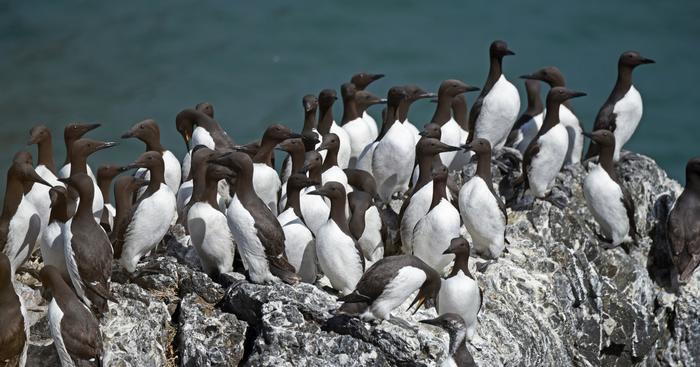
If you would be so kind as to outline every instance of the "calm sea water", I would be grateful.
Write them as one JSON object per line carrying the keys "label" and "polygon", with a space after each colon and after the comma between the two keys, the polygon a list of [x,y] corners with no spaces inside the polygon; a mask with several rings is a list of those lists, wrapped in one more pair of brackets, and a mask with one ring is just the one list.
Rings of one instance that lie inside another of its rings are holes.
{"label": "calm sea water", "polygon": [[[324,88],[337,88],[357,71],[382,72],[388,76],[370,88],[379,95],[392,85],[415,83],[434,91],[442,79],[457,78],[481,87],[488,69],[487,48],[493,39],[504,39],[518,55],[505,59],[505,73],[524,94],[523,83],[516,77],[548,65],[557,65],[565,74],[570,87],[590,94],[573,102],[585,129],[591,129],[595,114],[614,84],[617,58],[622,51],[634,48],[658,63],[637,68],[634,81],[644,98],[645,112],[639,128],[626,148],[654,157],[674,178],[682,180],[686,159],[700,154],[698,121],[700,48],[698,44],[700,4],[697,0],[665,2],[653,1],[611,1],[595,4],[579,1],[542,2],[539,6],[518,0],[498,1],[387,2],[363,1],[341,2],[279,1],[251,3],[170,1],[164,2],[61,2],[43,1],[0,3],[0,97],[2,154],[0,168],[5,173],[14,152],[26,148],[29,127],[42,122],[53,130],[57,163],[64,161],[63,126],[70,121],[101,122],[104,126],[89,135],[98,139],[115,140],[134,123],[148,117],[160,121],[163,144],[181,156],[186,148],[174,128],[174,116],[181,110],[207,100],[215,105],[217,118],[238,143],[257,139],[266,125],[277,121],[298,129],[302,123],[301,97]],[[96,153],[89,162],[96,168],[101,163],[129,164],[143,149],[142,143],[130,140],[113,149]],[[424,102],[415,104],[410,119],[420,126],[431,116],[434,105]],[[341,105],[334,110],[340,118]]]}

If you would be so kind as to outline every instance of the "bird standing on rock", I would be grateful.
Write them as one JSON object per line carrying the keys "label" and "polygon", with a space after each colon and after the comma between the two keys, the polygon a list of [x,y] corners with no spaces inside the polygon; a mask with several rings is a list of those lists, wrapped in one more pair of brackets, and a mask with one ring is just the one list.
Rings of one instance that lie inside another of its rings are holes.
{"label": "bird standing on rock", "polygon": [[97,223],[100,223],[103,209],[104,211],[104,199],[97,183],[89,169],[87,162],[87,158],[94,153],[101,150],[115,146],[116,142],[106,142],[82,138],[73,142],[73,146],[71,152],[71,160],[70,173],[67,177],[82,173],[88,174],[93,181],[93,192],[92,211]]}
{"label": "bird standing on rock", "polygon": [[673,260],[678,272],[680,281],[684,283],[688,281],[700,263],[700,210],[700,156],[689,160],[686,166],[686,186],[682,194],[676,201],[670,213],[668,220],[668,237],[672,252]]}
{"label": "bird standing on rock", "polygon": [[440,327],[449,333],[448,357],[441,363],[440,367],[475,367],[476,364],[466,347],[465,341],[466,335],[466,326],[464,321],[459,315],[452,313],[442,315],[435,319],[423,320],[419,322]]}
{"label": "bird standing on rock", "polygon": [[[62,186],[55,174],[56,168],[53,156],[51,134],[49,130],[46,126],[41,125],[32,127],[30,131],[30,138],[27,145],[37,144],[38,148],[38,156],[37,163],[35,170],[39,176],[52,186]],[[42,232],[48,224],[51,210],[50,206],[49,193],[50,187],[43,185],[32,185],[31,190],[26,194],[26,198],[32,203],[40,215]]]}
{"label": "bird standing on rock", "polygon": [[30,337],[29,333],[30,331],[29,322],[23,300],[16,292],[14,285],[14,277],[9,259],[5,254],[0,253],[0,308],[3,310],[0,313],[0,345],[0,364],[4,366],[13,366],[24,367],[26,362]]}
{"label": "bird standing on rock", "polygon": [[[73,143],[84,136],[88,132],[101,126],[101,124],[93,124],[71,123],[66,126],[64,130],[64,140],[66,151],[66,158],[64,164],[56,175],[59,178],[64,178],[69,176],[71,172],[71,155],[73,148]],[[89,166],[88,167],[86,162],[86,173],[94,180],[95,178],[93,173]]]}
{"label": "bird standing on rock", "polygon": [[540,84],[539,80],[531,79],[525,79],[525,85],[528,104],[526,109],[515,122],[506,144],[515,148],[523,154],[541,127],[544,113],[544,108],[540,93]]}
{"label": "bird standing on rock", "polygon": [[288,182],[288,199],[286,203],[286,209],[278,216],[278,220],[282,226],[285,237],[285,252],[291,265],[295,267],[303,282],[310,283],[315,282],[317,273],[315,240],[313,235],[304,222],[300,205],[300,191],[307,187],[318,184],[319,183],[300,173],[291,176]]}
{"label": "bird standing on rock", "polygon": [[[366,112],[367,108],[373,104],[382,103],[382,100],[372,101],[365,100],[356,94],[356,99],[358,102],[358,111],[362,117],[370,131],[372,140],[376,139],[378,135],[378,129],[377,124],[374,118]],[[384,74],[377,74],[361,72],[352,76],[350,82],[356,86],[358,93],[363,92],[371,83],[384,77]]]}
{"label": "bird standing on rock", "polygon": [[[335,122],[332,108],[337,98],[336,92],[331,89],[323,89],[318,96],[319,112],[318,132],[322,138],[329,133],[334,133],[340,138],[340,146],[338,154],[338,165],[343,169],[348,168],[351,156],[351,138],[345,130]],[[322,152],[322,156],[326,156]]]}

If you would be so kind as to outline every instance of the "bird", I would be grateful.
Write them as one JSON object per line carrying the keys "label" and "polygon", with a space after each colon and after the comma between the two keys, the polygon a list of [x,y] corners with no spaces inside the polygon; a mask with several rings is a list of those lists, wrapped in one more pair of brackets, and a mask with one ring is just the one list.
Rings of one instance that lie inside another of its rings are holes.
{"label": "bird", "polygon": [[[378,135],[378,128],[376,122],[373,117],[366,112],[368,107],[374,104],[382,103],[382,99],[375,102],[356,95],[356,99],[358,102],[358,111],[368,127],[371,133],[372,140],[376,139]],[[350,82],[355,85],[357,92],[365,92],[365,90],[371,83],[384,77],[384,74],[377,74],[363,72],[352,75]]]}
{"label": "bird", "polygon": [[[191,150],[191,163],[194,168],[189,171],[189,175],[181,185],[176,194],[176,206],[179,220],[181,218],[185,226],[187,221],[187,213],[192,204],[191,198],[195,195],[194,190],[194,177],[198,175],[204,177],[206,173],[207,160],[213,158],[216,153],[214,150],[210,149],[203,145],[198,145]],[[216,199],[220,203],[220,207],[224,212],[226,207],[223,198],[219,194]],[[199,188],[203,190],[203,186]]]}
{"label": "bird", "polygon": [[[142,141],[146,144],[146,151],[155,151],[161,153],[165,167],[164,175],[166,184],[170,188],[172,192],[177,192],[181,182],[182,169],[179,161],[172,152],[161,145],[160,132],[159,126],[155,120],[151,119],[146,119],[135,124],[125,133],[121,137],[122,139],[135,138]],[[145,170],[140,174],[144,174],[146,179],[150,179],[148,174]]]}
{"label": "bird", "polygon": [[416,144],[420,138],[420,132],[416,126],[408,120],[408,113],[411,105],[418,100],[436,97],[436,93],[430,93],[425,91],[417,85],[407,85],[403,87],[406,91],[407,97],[400,102],[397,112],[397,119],[403,124],[413,133]]}
{"label": "bird", "polygon": [[[37,144],[38,148],[38,157],[35,169],[38,175],[52,186],[62,185],[58,180],[55,174],[56,170],[53,154],[52,142],[50,130],[45,125],[38,125],[30,128],[30,138],[27,145]],[[50,187],[43,185],[33,185],[31,189],[26,195],[27,200],[31,202],[39,213],[41,221],[41,227],[42,233],[48,224],[51,210],[50,206],[49,193]]]}
{"label": "bird", "polygon": [[41,230],[41,221],[39,213],[31,202],[26,198],[25,194],[33,184],[40,184],[51,187],[49,183],[39,176],[32,166],[32,155],[25,151],[19,151],[13,158],[13,162],[8,170],[2,212],[0,216],[0,250],[9,258],[11,265],[11,273],[15,274],[16,270],[29,258],[33,251]]}
{"label": "bird", "polygon": [[304,222],[316,237],[320,228],[328,220],[330,213],[330,207],[322,197],[315,195],[309,195],[310,192],[320,188],[322,180],[322,159],[320,153],[316,151],[306,152],[303,171],[313,181],[318,183],[302,190],[300,194],[300,208]]}
{"label": "bird", "polygon": [[102,365],[103,343],[98,321],[88,308],[81,302],[73,291],[62,278],[59,271],[51,265],[45,265],[40,272],[40,278],[43,286],[48,289],[51,295],[51,300],[48,307],[47,315],[49,327],[58,356],[62,366],[75,366],[77,361],[85,361],[98,365]]}
{"label": "bird", "polygon": [[235,246],[231,232],[228,226],[226,215],[219,210],[217,195],[218,181],[232,177],[234,173],[227,167],[215,164],[207,164],[204,177],[195,174],[194,185],[198,194],[192,198],[193,203],[187,214],[187,226],[193,246],[196,250],[203,269],[212,279],[218,280],[220,275],[232,271],[235,252]]}
{"label": "bird", "polygon": [[[438,90],[436,107],[430,123],[439,125],[441,131],[439,139],[444,143],[451,146],[460,146],[468,138],[452,116],[451,106],[455,97],[461,94],[472,91],[478,91],[479,88],[468,85],[461,81],[453,79],[449,79],[442,82]],[[450,151],[439,154],[443,164],[452,169],[462,169],[456,166],[453,161],[457,155],[457,151]]]}
{"label": "bird", "polygon": [[[399,214],[400,220],[400,233],[403,253],[412,253],[414,241],[413,240],[414,229],[419,220],[425,216],[430,209],[433,193],[432,167],[436,164],[442,165],[438,158],[441,153],[460,150],[461,148],[448,145],[435,138],[430,138],[423,136],[416,146],[416,153],[419,171],[418,179],[414,185],[411,193],[402,205],[402,209]],[[438,124],[428,124],[438,128]]]}
{"label": "bird", "polygon": [[373,202],[372,197],[369,193],[361,191],[353,191],[347,195],[350,210],[352,214],[349,221],[349,230],[361,249],[368,265],[370,265],[384,257],[384,244],[387,239],[387,229],[378,209]]}
{"label": "bird", "polygon": [[114,259],[120,259],[126,232],[132,214],[133,204],[133,196],[140,188],[149,184],[150,182],[141,177],[134,177],[135,176],[121,176],[116,179],[114,185],[115,211],[114,224],[109,236],[114,252]]}
{"label": "bird", "polygon": [[568,148],[569,138],[565,127],[560,124],[559,113],[559,106],[568,99],[585,96],[585,93],[571,90],[563,87],[553,87],[548,93],[546,101],[546,112],[542,126],[524,154],[522,174],[517,183],[524,182],[526,190],[530,190],[536,198],[544,198],[547,194],[556,177],[563,165]]}
{"label": "bird", "polygon": [[544,108],[540,93],[540,81],[532,79],[525,79],[525,86],[528,103],[526,110],[520,116],[516,121],[510,134],[506,145],[516,148],[522,155],[525,151],[541,127],[544,114]]}
{"label": "bird", "polygon": [[332,108],[334,103],[337,99],[337,96],[335,91],[331,89],[325,89],[320,92],[318,97],[319,113],[318,132],[322,138],[329,133],[334,133],[340,138],[340,146],[338,154],[338,163],[341,168],[348,168],[351,155],[351,139],[347,132],[334,121]]}
{"label": "bird", "polygon": [[103,208],[104,210],[104,200],[101,192],[94,177],[87,164],[87,158],[95,152],[115,146],[116,142],[107,142],[84,138],[81,138],[73,142],[70,161],[71,163],[69,175],[65,177],[59,176],[61,178],[66,178],[81,173],[88,174],[93,181],[93,193],[92,210],[95,221],[99,224],[101,219]]}
{"label": "bird", "polygon": [[288,139],[278,144],[275,149],[282,151],[288,154],[287,158],[284,161],[285,167],[284,164],[280,174],[281,186],[280,197],[278,205],[279,213],[283,211],[286,206],[287,194],[287,182],[289,177],[294,174],[300,173],[303,171],[305,151],[304,138],[294,138],[292,139]]}
{"label": "bird", "polygon": [[[301,134],[309,139],[304,139],[306,151],[315,150],[320,144],[322,137],[317,128],[316,114],[319,106],[319,102],[317,97],[309,94],[304,96],[302,100],[302,105],[304,109],[304,120]],[[314,144],[313,140],[316,140]]]}
{"label": "bird", "polygon": [[510,50],[504,41],[497,40],[492,43],[489,49],[490,65],[488,76],[479,96],[473,105],[470,113],[468,142],[476,138],[484,138],[489,140],[493,150],[499,150],[504,144],[517,118],[520,108],[520,97],[515,86],[508,81],[502,71],[502,60],[506,56],[515,54]]}
{"label": "bird", "polygon": [[337,182],[332,181],[325,184],[320,188],[308,193],[308,195],[320,195],[328,198],[331,203],[330,216],[325,223],[320,227],[316,236],[316,250],[320,268],[329,280],[333,288],[345,296],[353,291],[365,270],[365,262],[362,251],[350,232],[345,212],[346,202],[346,193],[343,185]]}
{"label": "bird", "polygon": [[110,189],[113,179],[123,171],[121,166],[111,165],[102,165],[98,167],[97,174],[97,183],[103,198],[104,205],[100,221],[100,224],[107,233],[111,232],[114,222],[114,217],[116,213],[115,207],[111,204],[110,195]]}
{"label": "bird", "polygon": [[247,269],[251,281],[256,284],[283,282],[290,284],[299,283],[300,277],[295,273],[296,269],[286,259],[284,243],[285,239],[283,230],[277,219],[262,200],[258,197],[253,187],[253,179],[254,171],[252,159],[245,153],[235,151],[224,153],[209,162],[229,167],[235,174],[236,178],[234,190],[235,194],[226,211],[227,221],[243,262]]}
{"label": "bird", "polygon": [[278,197],[281,186],[281,181],[274,167],[272,160],[274,149],[278,144],[288,139],[301,138],[300,134],[294,133],[286,126],[279,124],[273,124],[267,128],[262,138],[259,149],[252,159],[254,168],[253,175],[253,186],[256,193],[263,201],[276,217],[278,210]]}
{"label": "bird", "polygon": [[4,366],[15,366],[24,367],[26,362],[30,336],[30,332],[29,321],[26,308],[22,299],[17,293],[13,283],[14,275],[13,277],[10,261],[5,254],[0,253],[0,304],[2,308],[2,313],[0,313],[0,324],[4,326],[0,330],[0,363]]}
{"label": "bird", "polygon": [[460,315],[464,322],[466,327],[466,336],[467,340],[471,340],[475,334],[477,322],[477,316],[483,304],[483,292],[469,270],[468,266],[468,262],[470,254],[470,246],[468,241],[460,236],[451,240],[450,247],[443,253],[450,254],[455,254],[455,259],[454,264],[450,273],[442,282],[437,300],[437,310],[440,315],[452,313]]}
{"label": "bird", "polygon": [[668,239],[672,252],[672,258],[681,282],[686,283],[700,263],[700,225],[698,225],[698,213],[700,213],[700,156],[688,160],[686,167],[686,183],[684,191],[675,202],[669,215],[667,224],[668,232]]}
{"label": "bird", "polygon": [[319,182],[313,180],[301,173],[294,173],[290,178],[288,182],[288,198],[285,209],[277,218],[281,225],[284,232],[285,240],[285,252],[288,260],[293,267],[297,270],[302,282],[309,283],[315,282],[317,274],[316,255],[315,239],[312,233],[304,222],[300,204],[300,191],[307,187],[319,184]]}
{"label": "bird", "polygon": [[408,189],[408,185],[413,169],[415,153],[414,135],[404,124],[398,121],[397,112],[399,105],[407,96],[405,89],[401,87],[392,87],[388,93],[387,111],[377,145],[372,156],[372,167],[371,172],[376,180],[379,196],[382,202],[387,203],[395,192],[404,192]]}
{"label": "bird", "polygon": [[376,121],[372,116],[367,113],[367,109],[372,106],[382,104],[386,104],[386,99],[382,99],[371,93],[367,91],[361,90],[357,90],[355,94],[355,99],[358,110],[364,122],[368,128],[370,132],[370,142],[376,140],[379,132]]}
{"label": "bird", "polygon": [[[594,130],[606,129],[614,133],[616,142],[613,160],[619,160],[621,148],[627,143],[635,131],[641,119],[643,111],[643,105],[641,95],[632,83],[632,73],[636,66],[655,63],[652,59],[646,58],[636,51],[626,51],[621,54],[618,61],[618,73],[616,82],[611,93],[599,111],[595,119]],[[586,155],[586,160],[598,155],[597,146],[590,145]]]}
{"label": "bird", "polygon": [[355,169],[345,169],[344,171],[348,180],[348,184],[355,190],[359,190],[365,192],[370,195],[373,200],[377,200],[378,198],[376,183],[373,176],[370,173],[363,170]]}
{"label": "bird", "polygon": [[477,162],[476,174],[460,188],[458,200],[461,217],[471,238],[477,253],[484,257],[494,259],[499,257],[505,249],[505,229],[508,222],[506,207],[500,196],[494,188],[491,173],[491,148],[487,139],[477,138],[467,145],[468,149],[476,154]]}
{"label": "bird", "polygon": [[320,152],[326,152],[322,167],[322,174],[321,183],[324,184],[328,182],[338,182],[344,185],[346,193],[350,193],[353,189],[348,183],[346,173],[339,167],[337,159],[340,147],[340,139],[335,133],[329,133],[324,136],[322,145],[316,150]]}
{"label": "bird", "polygon": [[461,223],[459,211],[446,199],[446,184],[448,173],[447,167],[441,164],[434,167],[432,173],[433,185],[432,200],[428,211],[416,224],[413,231],[413,254],[425,262],[440,274],[455,256],[450,254],[446,255],[442,253],[449,247],[451,239],[459,236]]}
{"label": "bird", "polygon": [[587,205],[600,227],[603,239],[607,243],[604,248],[612,248],[624,243],[637,242],[637,233],[635,217],[635,205],[629,192],[622,184],[615,171],[613,156],[615,147],[615,135],[608,130],[601,129],[591,133],[585,132],[585,136],[591,139],[592,143],[598,145],[599,158],[597,163],[588,173],[583,181],[583,192]]}
{"label": "bird", "polygon": [[448,332],[449,336],[448,353],[448,357],[439,365],[442,367],[475,367],[476,363],[466,347],[465,341],[466,335],[466,326],[464,321],[459,315],[452,313],[447,313],[433,319],[423,320],[419,322],[437,326]]}
{"label": "bird", "polygon": [[[583,150],[583,140],[582,129],[578,119],[573,111],[569,101],[565,101],[560,106],[559,114],[560,118],[560,123],[566,128],[569,139],[569,143],[564,164],[567,165],[580,163]],[[542,81],[548,84],[550,88],[557,87],[566,87],[565,78],[558,68],[550,66],[539,70],[532,74],[520,76],[521,78]],[[529,126],[529,130],[535,130],[535,129]]]}
{"label": "bird", "polygon": [[[56,176],[59,178],[64,178],[69,176],[71,171],[71,155],[73,148],[73,143],[84,136],[88,132],[94,130],[102,125],[97,123],[95,124],[71,123],[64,128],[64,140],[66,151],[66,158],[64,164],[58,172]],[[87,165],[86,170],[89,176],[94,179],[94,175],[91,169]]]}
{"label": "bird", "polygon": [[[452,102],[451,107],[453,118],[461,128],[461,132],[466,139],[468,132],[468,116],[469,118],[467,100],[465,94],[459,94],[453,98]],[[435,98],[434,100],[436,103],[437,101]]]}
{"label": "bird", "polygon": [[124,240],[121,250],[120,263],[128,273],[134,273],[139,260],[154,249],[166,234],[176,214],[176,204],[175,195],[165,183],[164,178],[164,161],[162,156],[159,152],[149,151],[141,154],[137,160],[127,166],[126,169],[142,168],[147,169],[150,173],[149,183],[133,209],[124,233]]}
{"label": "bird", "polygon": [[43,265],[52,265],[60,272],[66,282],[71,282],[66,262],[65,251],[66,236],[70,234],[70,228],[72,219],[77,209],[77,202],[68,194],[68,190],[63,185],[55,186],[50,189],[49,193],[51,210],[48,226],[41,232],[40,248]]}
{"label": "bird", "polygon": [[[176,128],[184,140],[188,152],[182,160],[182,170],[181,177],[188,177],[191,165],[191,148],[195,147],[199,145],[203,145],[213,150],[217,149],[220,150],[233,149],[234,145],[233,141],[213,117],[213,105],[209,111],[207,105],[200,104],[198,109],[187,109],[183,110],[177,115],[175,120]],[[211,116],[207,113],[211,112]]]}
{"label": "bird", "polygon": [[388,320],[391,316],[391,312],[403,304],[412,294],[418,291],[416,296],[408,308],[416,305],[416,311],[428,301],[436,301],[441,284],[440,275],[432,268],[420,259],[412,255],[397,255],[381,259],[372,265],[362,276],[352,293],[339,298],[344,303],[338,308],[338,313],[361,317],[365,321],[380,320]]}
{"label": "bird", "polygon": [[112,299],[110,288],[110,281],[112,269],[113,251],[109,238],[100,225],[93,220],[91,208],[91,198],[94,193],[93,182],[86,173],[78,173],[60,180],[70,188],[77,191],[81,200],[69,225],[63,226],[64,250],[65,260],[72,285],[79,299],[98,316],[106,312],[108,307],[107,300]]}
{"label": "bird", "polygon": [[359,155],[367,144],[371,143],[374,139],[372,137],[372,131],[358,110],[356,99],[356,88],[354,84],[350,83],[343,83],[340,89],[343,102],[343,112],[341,120],[341,127],[348,134],[350,141],[350,159],[347,167],[354,168],[356,164]]}

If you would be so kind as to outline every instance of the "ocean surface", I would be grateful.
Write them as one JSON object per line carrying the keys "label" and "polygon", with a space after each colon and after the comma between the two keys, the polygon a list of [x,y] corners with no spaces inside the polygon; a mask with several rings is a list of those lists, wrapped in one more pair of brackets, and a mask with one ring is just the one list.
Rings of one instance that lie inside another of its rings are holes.
{"label": "ocean surface", "polygon": [[[572,102],[585,129],[591,129],[596,112],[614,86],[617,59],[622,50],[637,50],[658,63],[637,67],[634,80],[644,99],[644,117],[626,149],[652,156],[675,178],[683,181],[685,163],[689,157],[700,155],[700,92],[699,1],[620,1],[590,2],[566,0],[557,2],[491,1],[442,1],[438,2],[374,1],[323,2],[299,1],[234,2],[221,1],[113,2],[60,2],[43,0],[0,3],[0,143],[2,147],[0,170],[5,173],[14,153],[26,148],[36,157],[36,147],[26,147],[30,126],[42,123],[52,128],[57,165],[64,162],[63,126],[74,121],[103,123],[89,137],[120,142],[118,147],[98,152],[88,160],[93,168],[103,163],[128,164],[145,148],[139,141],[118,139],[132,124],[149,117],[160,122],[162,143],[181,157],[186,147],[173,126],[176,113],[204,100],[214,104],[217,119],[238,143],[258,139],[267,125],[278,122],[297,129],[303,124],[302,96],[326,88],[337,88],[355,72],[366,71],[388,75],[369,88],[382,96],[391,85],[414,83],[433,92],[442,80],[453,77],[481,87],[488,71],[488,46],[493,39],[505,39],[516,55],[505,60],[504,72],[518,87],[525,107],[524,82],[516,77],[549,65],[559,66],[571,87],[589,94]],[[434,104],[418,101],[412,109],[410,120],[421,127],[431,117]],[[334,111],[339,120],[343,108],[339,102]],[[369,111],[378,117],[378,108]]]}

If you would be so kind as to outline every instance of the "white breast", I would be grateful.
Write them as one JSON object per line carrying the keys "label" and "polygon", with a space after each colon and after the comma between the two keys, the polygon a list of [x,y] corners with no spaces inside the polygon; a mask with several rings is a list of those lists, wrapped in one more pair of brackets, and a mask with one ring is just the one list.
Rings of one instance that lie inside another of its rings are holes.
{"label": "white breast", "polygon": [[235,247],[231,233],[228,226],[226,216],[217,209],[212,207],[209,203],[197,202],[190,209],[188,213],[188,228],[192,242],[199,256],[204,271],[208,274],[220,274],[232,271]]}
{"label": "white breast", "polygon": [[416,225],[414,229],[413,240],[414,255],[421,259],[441,274],[446,266],[455,258],[453,254],[443,255],[443,253],[449,246],[452,239],[460,236],[460,219],[459,212],[446,199],[442,199],[440,203],[426,214]]}
{"label": "white breast", "polygon": [[39,215],[33,204],[25,197],[23,197],[14,215],[11,219],[8,228],[7,240],[4,251],[10,261],[13,275],[19,267],[26,261],[33,251],[40,233],[41,227],[41,220]]}
{"label": "white breast", "polygon": [[523,154],[524,154],[529,145],[536,135],[542,126],[544,113],[540,113],[531,119],[521,126],[519,130],[520,134],[520,138],[515,147]]}
{"label": "white breast", "polygon": [[348,183],[347,177],[344,171],[338,166],[333,166],[322,173],[322,184],[329,182],[337,182],[343,184],[345,188],[347,194],[352,193],[353,189]]}
{"label": "white breast", "polygon": [[316,235],[323,224],[325,224],[329,217],[330,213],[330,208],[321,196],[315,195],[308,195],[307,193],[315,190],[315,187],[309,187],[302,190],[300,194],[300,208],[304,221],[310,230]]}
{"label": "white breast", "polygon": [[583,150],[584,140],[581,127],[578,118],[565,105],[561,105],[559,114],[560,116],[560,123],[566,128],[569,139],[569,144],[564,165],[572,164],[576,164],[580,162]]}
{"label": "white breast", "polygon": [[629,240],[629,222],[623,202],[621,201],[623,196],[622,191],[619,186],[607,173],[600,165],[596,165],[588,174],[584,180],[583,185],[584,196],[589,209],[600,226],[603,235],[610,240],[616,245]]}
{"label": "white breast", "polygon": [[[65,178],[69,177],[70,173],[71,165],[72,164],[68,163],[61,168],[56,176],[59,178]],[[88,163],[86,166],[87,173],[90,178],[94,181],[96,181],[95,177],[91,168]]]}
{"label": "white breast", "polygon": [[488,187],[485,181],[479,176],[475,176],[462,186],[459,193],[459,203],[460,213],[468,232],[472,238],[472,245],[475,252],[490,258],[496,258],[500,256],[505,246],[504,239],[506,220],[501,211],[497,201]]}
{"label": "white breast", "polygon": [[266,164],[262,163],[254,163],[253,182],[254,189],[256,193],[270,209],[277,216],[278,208],[277,204],[278,198],[278,193],[281,187],[281,182],[279,177],[274,169]]}
{"label": "white breast", "polygon": [[421,137],[420,134],[420,130],[412,123],[407,119],[403,123],[407,129],[413,134],[414,138],[414,146],[418,142]]}
{"label": "white breast", "polygon": [[381,231],[382,224],[379,212],[375,206],[371,206],[365,213],[365,228],[358,242],[362,250],[365,257],[368,261],[375,262],[383,258],[384,252],[384,247],[382,242]]}
{"label": "white breast", "polygon": [[58,305],[55,299],[52,299],[48,308],[48,316],[49,326],[57,353],[62,366],[75,366],[71,357],[66,349],[61,332],[61,324],[64,314]]}
{"label": "white breast", "polygon": [[331,124],[330,132],[337,135],[339,139],[340,145],[337,158],[338,164],[342,169],[348,168],[349,163],[351,155],[351,145],[352,143],[351,138],[345,130],[333,121],[332,126]]}
{"label": "white breast", "polygon": [[643,114],[643,105],[641,96],[634,86],[631,86],[628,92],[614,106],[613,112],[616,116],[615,122],[617,127],[614,132],[616,143],[614,158],[616,162],[619,158],[619,153],[621,149],[631,137],[635,131]]}
{"label": "white breast", "polygon": [[499,79],[484,98],[480,113],[475,122],[475,137],[488,139],[494,150],[501,149],[516,120],[520,109],[520,98],[517,89],[502,74]]}
{"label": "white breast", "polygon": [[[447,145],[454,146],[459,146],[465,142],[461,142],[462,135],[460,126],[457,123],[453,118],[449,118],[451,119],[441,127],[441,134],[440,141]],[[440,158],[443,164],[448,168],[452,169],[452,163],[457,153],[458,152],[446,152],[440,153]]]}
{"label": "white breast", "polygon": [[226,212],[228,224],[242,259],[247,266],[251,280],[255,283],[279,282],[280,279],[270,273],[267,258],[264,247],[259,238],[255,226],[255,220],[247,209],[243,205],[235,194]]}
{"label": "white breast", "polygon": [[370,132],[371,141],[374,141],[378,136],[378,129],[377,124],[374,118],[365,111],[364,111],[362,117]]}
{"label": "white breast", "polygon": [[341,127],[347,134],[351,142],[350,146],[351,148],[349,166],[351,168],[355,167],[357,159],[365,146],[373,141],[369,127],[361,116],[356,119],[348,122]]}
{"label": "white breast", "polygon": [[176,213],[176,209],[175,196],[166,184],[161,184],[160,188],[151,196],[140,201],[128,225],[125,236],[125,240],[120,261],[128,272],[134,272],[139,259],[151,251],[161,241],[168,230]]}
{"label": "white breast", "polygon": [[66,224],[56,221],[51,222],[41,234],[40,248],[43,261],[45,265],[51,265],[57,268],[64,278],[67,283],[70,279],[66,264],[66,260],[64,254],[64,246],[65,240],[63,235],[64,225],[69,229],[72,219],[70,219]]}
{"label": "white breast", "polygon": [[114,218],[116,214],[116,210],[114,206],[112,204],[108,203],[104,205],[104,210],[107,210],[108,214],[108,219],[107,217],[108,223],[110,228],[113,228],[114,224]]}
{"label": "white breast", "polygon": [[[51,204],[49,192],[50,188],[45,185],[36,183],[32,185],[31,190],[25,195],[29,201],[33,204],[39,215],[42,223],[41,228],[45,228],[48,224],[51,209],[50,208],[50,204]],[[53,186],[64,186],[64,184],[57,180],[57,178],[45,165],[38,165],[35,169],[38,175]]]}
{"label": "white breast", "polygon": [[344,233],[331,218],[319,229],[319,231],[316,241],[316,247],[319,264],[323,272],[328,278],[333,288],[339,291],[344,295],[351,293],[355,288],[363,273],[361,260],[351,237]]}
{"label": "white breast", "polygon": [[194,130],[192,134],[190,145],[193,148],[199,145],[203,145],[210,149],[215,150],[215,143],[210,133],[205,129],[203,127],[197,126]]}
{"label": "white breast", "polygon": [[282,227],[285,235],[285,253],[290,264],[293,265],[297,272],[301,277],[303,282],[310,283],[315,283],[317,271],[316,266],[316,251],[314,238],[312,234],[304,224],[294,213],[293,209],[289,208],[279,216],[285,216],[285,223]]}
{"label": "white breast", "polygon": [[358,169],[363,170],[372,174],[372,163],[374,152],[378,144],[379,143],[374,141],[364,147],[358,158],[355,168]]}
{"label": "white breast", "polygon": [[467,337],[470,341],[474,334],[477,323],[477,316],[481,303],[481,294],[477,282],[460,271],[457,275],[443,280],[438,298],[438,314],[453,313],[460,315],[464,320],[467,327]]}
{"label": "white breast", "polygon": [[429,211],[432,200],[433,182],[431,181],[414,193],[405,211],[400,224],[400,231],[403,253],[409,254],[413,253],[413,232],[415,227],[419,220],[425,216]]}
{"label": "white breast", "polygon": [[371,310],[374,317],[381,320],[388,320],[393,310],[401,305],[415,292],[421,287],[427,278],[426,273],[421,269],[411,266],[407,266],[400,269],[397,274],[385,287],[381,294],[371,305]]}
{"label": "white breast", "polygon": [[171,151],[167,150],[162,153],[164,162],[165,174],[165,182],[171,190],[173,192],[177,192],[181,182],[181,166],[179,160],[175,157]]}
{"label": "white breast", "polygon": [[531,192],[538,198],[544,197],[550,188],[563,165],[568,147],[568,135],[565,128],[560,124],[558,124],[545,134],[539,137],[538,141],[540,148],[539,152],[533,157],[527,173]]}
{"label": "white breast", "polygon": [[411,132],[400,122],[396,121],[378,144],[373,155],[372,164],[372,169],[377,185],[378,193],[383,202],[388,202],[394,192],[404,192],[408,189],[408,185],[413,169],[415,154],[414,138]]}
{"label": "white breast", "polygon": [[180,216],[184,214],[183,211],[185,207],[190,200],[192,195],[193,189],[193,180],[188,180],[190,181],[186,181],[182,184],[177,192],[176,199],[176,205],[177,211]]}

